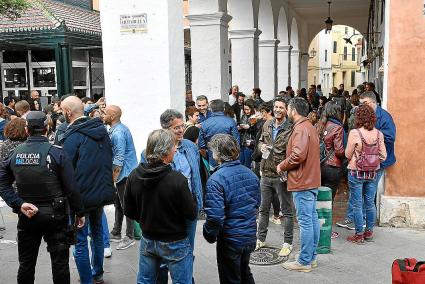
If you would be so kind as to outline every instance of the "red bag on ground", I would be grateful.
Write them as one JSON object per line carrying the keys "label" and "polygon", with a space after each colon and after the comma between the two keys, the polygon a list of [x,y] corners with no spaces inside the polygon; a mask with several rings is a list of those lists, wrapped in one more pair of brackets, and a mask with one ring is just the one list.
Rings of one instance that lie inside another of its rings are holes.
{"label": "red bag on ground", "polygon": [[397,259],[393,262],[392,267],[392,284],[425,284],[425,261],[418,261],[413,258],[406,258],[404,259]]}

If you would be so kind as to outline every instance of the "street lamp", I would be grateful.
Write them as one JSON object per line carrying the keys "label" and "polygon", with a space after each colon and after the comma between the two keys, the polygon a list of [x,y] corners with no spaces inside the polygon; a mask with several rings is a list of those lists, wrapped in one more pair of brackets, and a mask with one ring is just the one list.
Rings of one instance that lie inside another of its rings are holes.
{"label": "street lamp", "polygon": [[329,32],[330,33],[332,29],[333,20],[331,19],[330,15],[330,11],[331,1],[328,1],[328,17],[325,21],[326,29],[325,28],[325,33]]}

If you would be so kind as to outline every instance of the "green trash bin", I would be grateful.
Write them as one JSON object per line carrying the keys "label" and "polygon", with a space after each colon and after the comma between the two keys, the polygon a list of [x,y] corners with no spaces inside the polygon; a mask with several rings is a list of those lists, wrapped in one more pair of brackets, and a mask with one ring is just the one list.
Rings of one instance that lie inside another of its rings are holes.
{"label": "green trash bin", "polygon": [[319,187],[319,190],[317,198],[316,208],[320,224],[320,237],[318,246],[317,251],[318,254],[326,254],[330,253],[331,249],[332,220],[332,190],[327,187]]}

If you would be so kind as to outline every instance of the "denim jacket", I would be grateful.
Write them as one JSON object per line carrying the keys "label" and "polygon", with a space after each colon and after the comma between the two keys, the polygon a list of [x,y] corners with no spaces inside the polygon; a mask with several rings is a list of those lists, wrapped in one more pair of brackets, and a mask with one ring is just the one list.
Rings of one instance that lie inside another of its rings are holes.
{"label": "denim jacket", "polygon": [[[191,167],[191,172],[189,184],[189,188],[192,194],[197,201],[198,211],[203,207],[202,186],[200,174],[200,156],[198,147],[194,143],[187,139],[183,139],[180,143],[181,151],[185,153],[185,156]],[[147,162],[144,150],[141,155],[141,163],[147,163]],[[172,163],[171,166],[174,167],[174,163]]]}
{"label": "denim jacket", "polygon": [[120,122],[109,129],[109,135],[112,143],[113,155],[113,165],[116,166],[122,167],[120,174],[118,177],[117,182],[118,183],[129,175],[133,169],[137,167],[137,157],[131,133],[127,126],[126,126]]}

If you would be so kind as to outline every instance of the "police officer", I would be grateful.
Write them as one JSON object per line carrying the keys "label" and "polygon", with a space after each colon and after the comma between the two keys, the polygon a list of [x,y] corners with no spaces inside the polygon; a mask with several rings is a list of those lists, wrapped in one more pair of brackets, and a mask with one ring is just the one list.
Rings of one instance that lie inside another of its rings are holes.
{"label": "police officer", "polygon": [[[74,172],[71,162],[65,153],[60,147],[51,145],[46,136],[48,128],[46,115],[40,111],[31,111],[27,116],[27,125],[26,130],[29,137],[26,142],[18,146],[0,166],[0,195],[19,217],[18,224],[18,241],[19,267],[17,279],[17,283],[34,283],[35,267],[42,236],[47,244],[47,249],[50,254],[51,259],[53,279],[53,283],[70,283],[69,260],[69,247],[72,242],[73,231],[69,229],[70,211],[77,215],[75,224],[77,228],[83,227],[85,222],[81,198],[74,178]],[[11,184],[16,180],[17,194],[13,189]]]}

